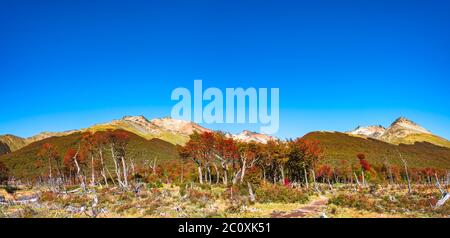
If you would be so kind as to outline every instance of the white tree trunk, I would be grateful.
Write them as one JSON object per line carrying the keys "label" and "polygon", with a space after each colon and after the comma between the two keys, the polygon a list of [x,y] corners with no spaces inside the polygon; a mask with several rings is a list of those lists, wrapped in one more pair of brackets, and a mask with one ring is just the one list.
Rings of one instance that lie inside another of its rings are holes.
{"label": "white tree trunk", "polygon": [[408,184],[408,193],[411,193],[412,192],[410,179],[409,176],[407,165],[406,161],[404,160],[401,153],[399,153],[401,159],[404,165],[406,176]]}
{"label": "white tree trunk", "polygon": [[243,183],[246,170],[246,161],[244,158],[242,165],[240,180],[241,183]]}
{"label": "white tree trunk", "polygon": [[198,170],[199,180],[200,184],[203,184],[203,181],[202,170],[201,166],[198,166]]}
{"label": "white tree trunk", "polygon": [[219,170],[216,164],[214,163],[213,162],[214,169],[215,167],[216,177],[216,183],[217,185],[220,181],[220,177],[221,178]]}
{"label": "white tree trunk", "polygon": [[122,156],[121,158],[123,170],[124,182],[125,187],[129,186],[128,185],[128,178],[126,165],[125,158]]}
{"label": "white tree trunk", "polygon": [[365,179],[364,169],[361,170],[362,178],[362,184],[365,188],[366,184]]}
{"label": "white tree trunk", "polygon": [[86,188],[86,186],[84,181],[84,177],[82,176],[80,167],[76,159],[78,152],[74,157],[74,162],[76,166],[77,170],[77,174],[79,178],[80,182],[80,186],[84,191]]}
{"label": "white tree trunk", "polygon": [[450,199],[450,193],[447,192],[441,185],[438,178],[437,174],[435,174],[436,180],[436,185],[441,193],[442,194],[442,198],[436,203],[435,208],[435,209],[440,207],[445,204],[446,201]]}
{"label": "white tree trunk", "polygon": [[312,170],[311,168],[311,171],[313,179],[314,187],[317,192],[321,192],[320,191],[317,186],[315,173],[313,168]]}
{"label": "white tree trunk", "polygon": [[248,181],[247,185],[248,183],[249,194],[250,200],[251,202],[255,202],[256,200],[255,196],[252,189],[251,185]]}
{"label": "white tree trunk", "polygon": [[122,186],[123,184],[121,179],[121,175],[120,166],[118,165],[116,157],[114,151],[113,147],[111,145],[111,151],[112,159],[114,163],[115,169],[115,171],[117,178],[118,183]]}
{"label": "white tree trunk", "polygon": [[285,181],[285,177],[284,170],[283,166],[280,166],[281,178],[281,184],[284,184]]}
{"label": "white tree trunk", "polygon": [[362,186],[361,185],[359,181],[358,176],[357,177],[356,173],[354,173],[354,176],[356,180],[358,186]]}
{"label": "white tree trunk", "polygon": [[223,178],[223,182],[225,186],[228,184],[228,170],[227,166],[222,165],[223,169],[223,175],[224,173]]}
{"label": "white tree trunk", "polygon": [[108,184],[107,176],[106,175],[105,166],[103,158],[103,153],[101,149],[99,149],[99,155],[102,168],[102,170],[101,174],[104,179],[104,180],[106,187],[110,186]]}
{"label": "white tree trunk", "polygon": [[94,161],[94,157],[95,156],[91,155],[91,180],[90,184],[91,186],[95,186],[95,172]]}
{"label": "white tree trunk", "polygon": [[308,176],[306,168],[304,168],[304,174],[305,180],[306,188],[309,189],[309,185]]}

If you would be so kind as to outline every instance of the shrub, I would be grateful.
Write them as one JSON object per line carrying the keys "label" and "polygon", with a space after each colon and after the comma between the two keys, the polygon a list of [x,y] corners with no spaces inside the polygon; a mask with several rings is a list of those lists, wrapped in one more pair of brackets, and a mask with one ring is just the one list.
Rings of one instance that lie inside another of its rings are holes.
{"label": "shrub", "polygon": [[222,198],[226,199],[227,200],[240,200],[244,198],[244,197],[248,197],[248,187],[244,185],[240,185],[233,185],[227,188],[222,194]]}
{"label": "shrub", "polygon": [[234,214],[239,213],[241,212],[243,207],[247,205],[247,201],[243,199],[234,199],[229,206],[225,209],[225,213]]}
{"label": "shrub", "polygon": [[156,181],[148,183],[147,186],[148,189],[158,188],[162,188],[163,187],[163,183],[162,185],[161,181],[157,180]]}
{"label": "shrub", "polygon": [[32,218],[37,216],[38,214],[33,208],[29,206],[25,206],[19,213],[19,217],[24,218]]}
{"label": "shrub", "polygon": [[57,198],[57,194],[53,192],[49,191],[47,191],[43,192],[40,196],[40,200],[44,202],[46,202],[55,201]]}
{"label": "shrub", "polygon": [[186,192],[188,195],[189,200],[193,203],[198,204],[202,206],[204,206],[206,205],[208,201],[213,199],[213,195],[208,191],[203,191],[191,188],[190,188],[186,190]]}
{"label": "shrub", "polygon": [[309,199],[308,194],[300,190],[287,187],[286,186],[269,184],[264,184],[266,185],[262,185],[256,189],[256,198],[258,202],[265,203],[273,202],[288,203],[306,203]]}
{"label": "shrub", "polygon": [[405,214],[408,212],[417,212],[420,214],[429,216],[442,215],[448,215],[450,210],[450,204],[446,204],[440,208],[434,209],[436,198],[441,194],[437,194],[422,192],[424,193],[402,194],[397,194],[387,195],[380,197],[373,194],[347,194],[343,193],[335,196],[329,200],[329,204],[345,207],[353,208],[380,213],[394,213],[392,214],[400,213]]}

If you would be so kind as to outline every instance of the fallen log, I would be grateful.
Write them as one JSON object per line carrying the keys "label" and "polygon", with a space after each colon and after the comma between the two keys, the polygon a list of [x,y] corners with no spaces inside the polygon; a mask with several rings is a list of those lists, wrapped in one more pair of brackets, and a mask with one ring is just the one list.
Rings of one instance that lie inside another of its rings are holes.
{"label": "fallen log", "polygon": [[39,196],[37,195],[33,195],[29,196],[24,196],[20,197],[15,200],[11,201],[15,204],[25,204],[34,203],[38,201],[39,200]]}

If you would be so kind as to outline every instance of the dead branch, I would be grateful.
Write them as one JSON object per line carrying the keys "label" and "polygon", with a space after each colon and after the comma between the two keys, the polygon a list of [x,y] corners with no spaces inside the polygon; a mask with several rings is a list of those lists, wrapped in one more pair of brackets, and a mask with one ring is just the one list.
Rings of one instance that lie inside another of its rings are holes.
{"label": "dead branch", "polygon": [[446,201],[450,199],[450,193],[447,192],[441,185],[439,181],[439,179],[436,173],[435,172],[436,181],[436,185],[441,193],[442,194],[442,198],[436,203],[435,208],[436,209],[440,207],[445,204]]}

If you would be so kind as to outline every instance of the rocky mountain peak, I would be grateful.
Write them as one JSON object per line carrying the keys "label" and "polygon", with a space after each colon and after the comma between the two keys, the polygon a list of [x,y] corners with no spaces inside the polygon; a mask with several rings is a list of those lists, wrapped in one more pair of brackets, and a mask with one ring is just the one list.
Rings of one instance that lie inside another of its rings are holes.
{"label": "rocky mountain peak", "polygon": [[149,123],[149,120],[143,116],[141,115],[139,116],[124,116],[122,119],[122,120],[134,122]]}
{"label": "rocky mountain peak", "polygon": [[400,117],[396,119],[391,125],[402,124],[407,124],[418,125],[415,123],[411,120],[405,117]]}
{"label": "rocky mountain peak", "polygon": [[404,117],[400,117],[394,121],[388,129],[388,132],[402,130],[407,132],[402,134],[409,134],[420,133],[431,134],[431,132],[422,127],[411,120],[408,119]]}
{"label": "rocky mountain peak", "polygon": [[374,126],[369,126],[367,127],[359,126],[354,130],[349,132],[349,134],[356,135],[373,138],[378,138],[384,133],[386,129],[382,126],[381,125],[378,125]]}
{"label": "rocky mountain peak", "polygon": [[271,136],[254,132],[247,130],[245,130],[240,133],[241,134],[232,135],[232,139],[233,138],[239,141],[246,142],[254,142],[266,144],[267,142],[271,140],[275,140],[275,138]]}

